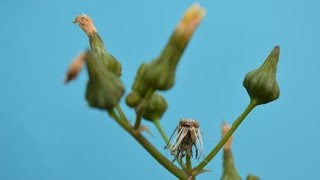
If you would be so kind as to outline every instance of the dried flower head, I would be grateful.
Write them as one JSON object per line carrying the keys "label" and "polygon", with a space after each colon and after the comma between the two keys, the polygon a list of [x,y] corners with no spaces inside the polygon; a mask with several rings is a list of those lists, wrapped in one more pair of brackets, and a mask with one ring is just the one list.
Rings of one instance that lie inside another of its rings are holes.
{"label": "dried flower head", "polygon": [[78,23],[82,30],[88,35],[90,35],[92,33],[96,33],[97,31],[95,27],[91,18],[85,14],[80,14],[82,15],[77,16],[73,22],[74,23]]}
{"label": "dried flower head", "polygon": [[[171,154],[175,155],[175,160],[177,160],[181,161],[183,157],[187,156],[192,157],[193,155],[193,146],[195,149],[196,153],[196,157],[198,160],[202,154],[203,157],[203,145],[200,128],[199,127],[199,122],[191,119],[181,119],[178,126],[177,127],[174,131],[167,146],[164,148],[166,148],[170,149],[171,153]],[[172,141],[172,138],[176,131],[177,131],[177,135]]]}

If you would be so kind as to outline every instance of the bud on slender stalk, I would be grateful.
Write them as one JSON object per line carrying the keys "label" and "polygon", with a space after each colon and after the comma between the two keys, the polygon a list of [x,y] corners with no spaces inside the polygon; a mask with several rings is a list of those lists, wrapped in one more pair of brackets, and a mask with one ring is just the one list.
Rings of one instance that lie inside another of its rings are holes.
{"label": "bud on slender stalk", "polygon": [[[233,155],[231,150],[232,138],[231,136],[230,138],[227,142],[224,147],[223,156],[223,174],[221,180],[241,180],[241,178],[238,173],[235,166],[234,161]],[[222,128],[222,137],[229,131],[230,127],[230,126],[225,123],[223,123]]]}
{"label": "bud on slender stalk", "polygon": [[174,84],[174,78],[177,65],[191,37],[196,28],[199,24],[203,18],[205,14],[205,10],[195,3],[191,8],[187,10],[181,21],[178,25],[176,29],[170,38],[170,39],[166,46],[158,58],[151,62],[147,70],[146,75],[146,80],[149,85],[153,88],[159,90],[167,90],[171,88]]}
{"label": "bud on slender stalk", "polygon": [[93,107],[104,110],[109,110],[117,105],[124,92],[124,88],[122,82],[117,76],[101,66],[101,61],[94,58],[96,56],[89,55],[87,58],[87,66],[89,77],[89,81],[87,85],[86,98],[90,106]]}
{"label": "bud on slender stalk", "polygon": [[117,76],[121,76],[122,67],[119,61],[109,53],[106,50],[105,46],[96,29],[91,18],[85,14],[81,14],[75,18],[74,23],[78,23],[82,30],[86,33],[89,38],[89,41],[92,54],[102,61],[104,66],[106,66],[109,71],[117,75]]}
{"label": "bud on slender stalk", "polygon": [[146,96],[147,96],[148,92],[153,92],[156,90],[168,90],[173,86],[175,73],[178,62],[186,47],[188,42],[196,28],[203,18],[206,11],[197,4],[195,4],[186,12],[181,21],[177,26],[175,31],[171,36],[166,46],[158,58],[157,58],[148,64],[142,64],[138,70],[135,80],[132,86],[132,93],[129,93],[126,99],[126,103],[131,107],[137,107]]}
{"label": "bud on slender stalk", "polygon": [[161,119],[161,118],[167,109],[168,107],[168,105],[164,97],[157,93],[154,93],[149,100],[145,109],[145,111],[143,117],[143,118],[147,120],[152,121],[159,119]]}
{"label": "bud on slender stalk", "polygon": [[67,83],[76,78],[79,73],[81,70],[85,61],[86,55],[88,53],[81,53],[80,55],[75,58],[69,67],[69,68],[66,75],[65,80],[64,82]]}
{"label": "bud on slender stalk", "polygon": [[277,99],[278,99],[279,95],[280,95],[280,91],[276,78],[277,62],[278,64],[280,49],[277,45],[269,55],[263,64],[257,69],[250,72],[246,75],[244,80],[243,85],[246,89],[252,101],[254,101],[257,105],[264,104],[268,103]]}

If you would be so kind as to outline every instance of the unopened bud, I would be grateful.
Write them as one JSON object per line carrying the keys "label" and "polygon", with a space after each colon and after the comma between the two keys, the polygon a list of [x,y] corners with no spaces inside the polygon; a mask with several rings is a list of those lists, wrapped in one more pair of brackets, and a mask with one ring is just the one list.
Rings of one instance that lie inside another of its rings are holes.
{"label": "unopened bud", "polygon": [[101,61],[99,59],[95,59],[92,55],[87,57],[87,66],[89,77],[89,81],[87,85],[86,98],[90,106],[96,108],[104,110],[109,110],[117,105],[124,92],[124,88],[122,83],[120,79],[114,74],[109,71],[101,65]]}
{"label": "unopened bud", "polygon": [[126,98],[126,104],[130,107],[137,107],[142,98],[141,98],[140,94],[135,91],[133,91],[129,93]]}
{"label": "unopened bud", "polygon": [[65,80],[64,82],[67,83],[72,80],[75,79],[81,70],[85,61],[87,54],[88,53],[81,53],[80,55],[75,58],[69,67],[69,68],[66,75]]}
{"label": "unopened bud", "polygon": [[151,97],[147,103],[148,103],[145,108],[145,111],[143,117],[144,119],[152,121],[161,119],[161,118],[167,109],[168,107],[168,105],[165,99],[160,94],[156,93],[154,93]]}
{"label": "unopened bud", "polygon": [[269,55],[263,64],[259,68],[248,73],[245,77],[244,82],[243,80],[243,85],[246,89],[252,101],[255,101],[256,105],[264,104],[268,103],[277,99],[278,99],[279,95],[280,95],[280,91],[276,78],[276,73],[280,50],[279,46],[275,46],[273,50]]}
{"label": "unopened bud", "polygon": [[159,57],[152,61],[148,67],[146,71],[146,75],[145,77],[147,82],[153,89],[160,90],[167,90],[171,88],[174,84],[174,80],[175,76],[176,68],[181,57],[192,35],[196,28],[203,18],[206,11],[197,4],[194,4],[191,8],[187,10],[181,21],[178,25],[176,29],[171,36],[166,46],[163,50]]}
{"label": "unopened bud", "polygon": [[138,93],[141,97],[145,97],[146,94],[148,90],[148,88],[150,88],[146,82],[146,73],[148,69],[149,65],[147,64],[141,64],[141,65],[138,70],[134,82],[132,86],[132,90]]}
{"label": "unopened bud", "polygon": [[113,73],[119,77],[122,75],[122,66],[120,62],[113,56],[107,52],[102,56],[102,61],[109,71]]}
{"label": "unopened bud", "polygon": [[86,33],[89,38],[90,47],[92,55],[96,56],[95,58],[100,59],[98,60],[102,61],[103,65],[106,66],[109,71],[115,74],[120,77],[122,73],[122,66],[120,62],[113,56],[109,53],[107,52],[104,44],[96,29],[92,20],[90,17],[84,14],[81,14],[75,18],[74,23],[78,23],[82,30]]}

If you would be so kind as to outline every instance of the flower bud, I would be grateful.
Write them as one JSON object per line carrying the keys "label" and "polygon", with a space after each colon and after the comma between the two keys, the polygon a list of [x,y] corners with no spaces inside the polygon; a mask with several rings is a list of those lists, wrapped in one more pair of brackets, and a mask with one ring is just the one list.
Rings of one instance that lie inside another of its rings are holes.
{"label": "flower bud", "polygon": [[78,23],[82,30],[86,33],[89,38],[90,47],[92,54],[93,55],[102,62],[104,66],[106,66],[109,71],[115,74],[120,77],[121,76],[122,66],[118,60],[109,53],[106,50],[105,46],[96,29],[91,18],[85,14],[81,14],[75,18],[74,23]]}
{"label": "flower bud", "polygon": [[131,91],[133,92],[130,92],[126,98],[126,104],[130,107],[137,107],[142,98],[141,97],[136,91]]}
{"label": "flower bud", "polygon": [[89,81],[87,85],[86,96],[88,103],[92,107],[97,108],[103,110],[109,110],[113,108],[113,107],[117,105],[124,92],[124,88],[122,82],[117,76],[100,64],[103,63],[90,54],[87,58],[87,66],[89,77]]}
{"label": "flower bud", "polygon": [[[238,173],[235,166],[233,155],[231,150],[232,138],[231,136],[230,138],[227,142],[224,147],[223,156],[223,174],[221,180],[241,180],[241,178]],[[223,123],[222,128],[222,137],[229,131],[230,127],[230,126],[225,123]]]}
{"label": "flower bud", "polygon": [[141,97],[145,97],[146,94],[149,88],[150,88],[146,82],[145,77],[146,77],[146,73],[149,66],[148,64],[142,64],[139,68],[133,84],[132,86],[132,90],[138,93]]}
{"label": "flower bud", "polygon": [[163,115],[167,109],[168,105],[165,99],[160,94],[156,93],[154,93],[151,97],[147,103],[143,117],[144,119],[152,121],[158,119],[160,119]]}
{"label": "flower bud", "polygon": [[280,95],[280,91],[276,78],[277,62],[278,64],[279,55],[280,51],[279,46],[275,46],[273,50],[269,55],[263,64],[259,68],[248,73],[245,77],[244,82],[243,80],[243,85],[246,89],[252,101],[254,101],[257,105],[264,104],[268,103],[277,99],[278,99],[279,95]]}
{"label": "flower bud", "polygon": [[163,50],[159,57],[151,62],[146,70],[146,74],[145,79],[147,83],[152,88],[158,90],[167,90],[171,88],[174,84],[174,78],[176,70],[177,65],[192,35],[196,28],[203,18],[206,11],[197,4],[195,4],[186,12],[181,21],[178,25],[176,29],[171,36],[166,46]]}

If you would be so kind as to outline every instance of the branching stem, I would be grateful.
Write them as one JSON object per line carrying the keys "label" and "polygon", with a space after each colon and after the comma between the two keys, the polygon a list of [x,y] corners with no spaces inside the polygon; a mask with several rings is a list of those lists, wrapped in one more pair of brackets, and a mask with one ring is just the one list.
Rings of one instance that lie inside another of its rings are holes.
{"label": "branching stem", "polygon": [[240,116],[235,120],[231,128],[230,129],[226,134],[213,149],[204,159],[199,165],[194,168],[194,172],[196,172],[196,174],[200,173],[203,168],[212,160],[219,151],[232,135],[241,123],[245,118],[257,104],[255,101],[251,101],[250,103]]}
{"label": "branching stem", "polygon": [[[115,110],[111,110],[109,111],[108,111],[110,116],[125,130],[141,144],[147,152],[153,156],[156,160],[170,172],[178,178],[181,179],[187,179],[187,174],[176,166],[169,160],[156,149],[140,132],[134,130],[132,126],[130,124],[126,123],[126,120],[118,116],[114,111]],[[120,107],[119,105],[119,109],[121,109]]]}
{"label": "branching stem", "polygon": [[136,110],[136,120],[134,125],[134,129],[136,130],[140,127],[141,121],[145,111],[145,103],[149,103],[148,102],[154,92],[154,90],[152,89],[148,89],[148,91],[147,91],[145,96],[141,101],[137,107]]}

